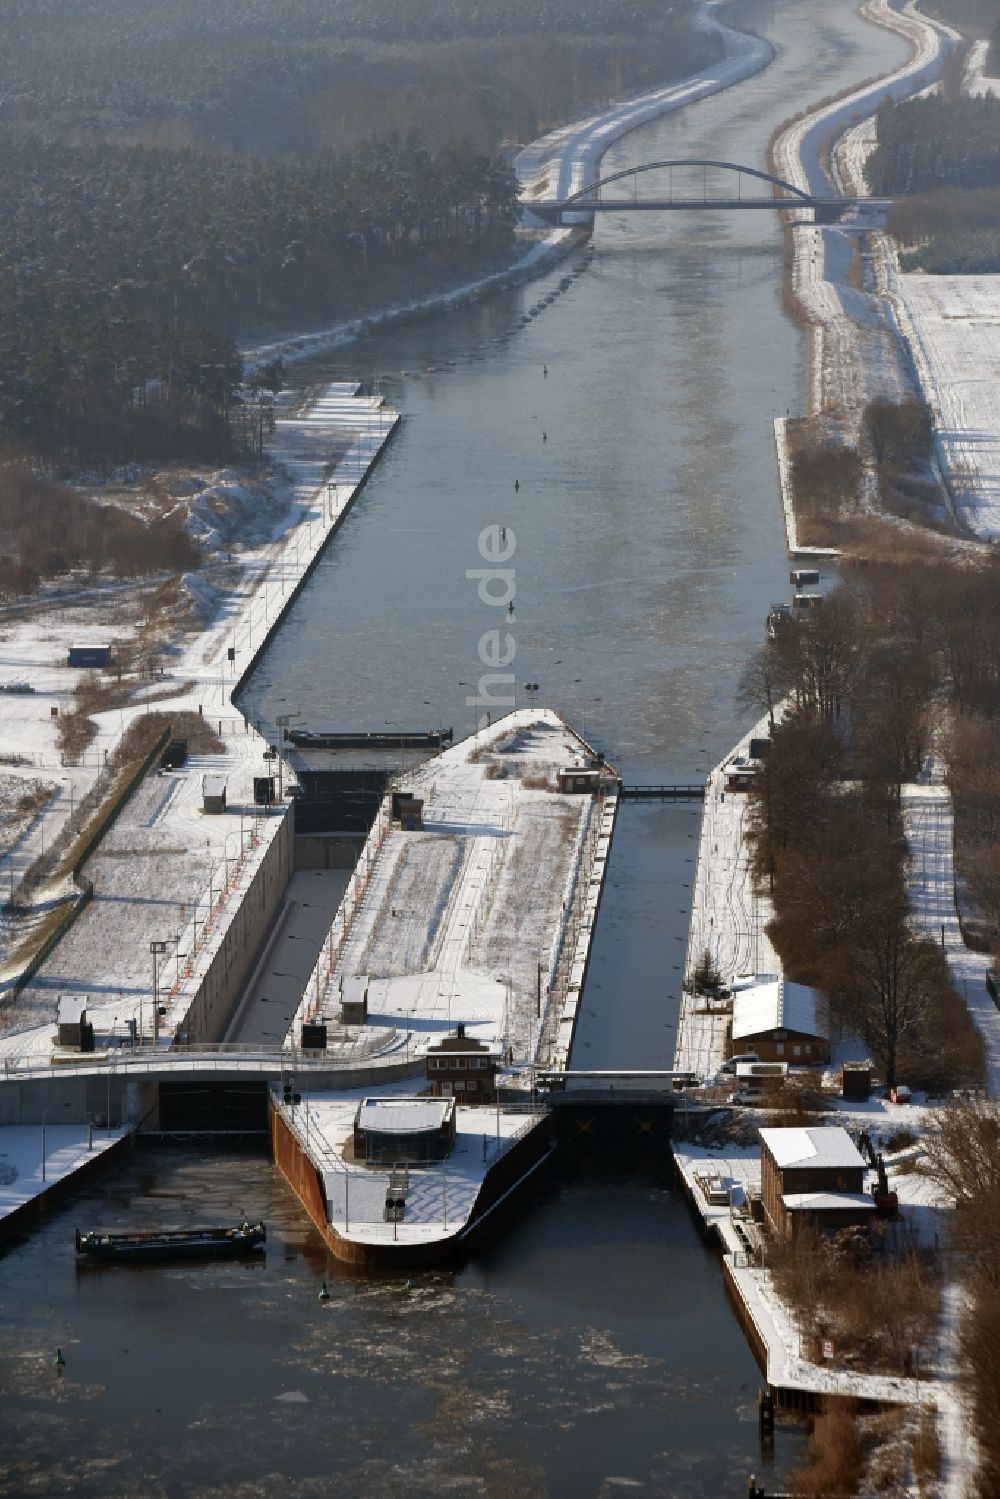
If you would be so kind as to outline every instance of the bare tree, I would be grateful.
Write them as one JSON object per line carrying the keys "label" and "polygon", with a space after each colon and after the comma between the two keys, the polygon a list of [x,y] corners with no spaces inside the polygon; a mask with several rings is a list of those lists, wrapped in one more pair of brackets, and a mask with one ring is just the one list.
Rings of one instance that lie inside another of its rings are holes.
{"label": "bare tree", "polygon": [[953,1203],[948,1232],[953,1245],[968,1257],[977,1278],[1000,1292],[1000,1103],[992,1100],[943,1109],[934,1116],[934,1128],[926,1132],[924,1169]]}
{"label": "bare tree", "polygon": [[934,945],[914,938],[908,926],[903,889],[889,886],[873,893],[837,963],[837,975],[831,996],[841,1017],[862,1035],[877,1061],[887,1086],[894,1086],[902,1047],[916,1042],[941,990],[940,957]]}

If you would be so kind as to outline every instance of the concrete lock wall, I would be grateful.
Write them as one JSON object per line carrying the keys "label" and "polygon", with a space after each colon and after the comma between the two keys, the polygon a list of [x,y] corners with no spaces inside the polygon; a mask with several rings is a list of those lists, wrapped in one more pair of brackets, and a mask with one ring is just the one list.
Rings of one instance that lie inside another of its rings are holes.
{"label": "concrete lock wall", "polygon": [[80,1124],[92,1122],[99,1127],[136,1127],[155,1104],[156,1086],[109,1071],[105,1075],[94,1077],[59,1077],[3,1082],[0,1086],[0,1125]]}
{"label": "concrete lock wall", "polygon": [[195,995],[182,1028],[192,1044],[215,1041],[221,1039],[253,965],[270,929],[294,869],[294,820],[292,815],[286,815],[230,922],[218,949]]}
{"label": "concrete lock wall", "polygon": [[299,834],[295,840],[295,870],[334,869],[353,870],[364,846],[364,839],[359,835],[336,834],[332,835],[310,834]]}

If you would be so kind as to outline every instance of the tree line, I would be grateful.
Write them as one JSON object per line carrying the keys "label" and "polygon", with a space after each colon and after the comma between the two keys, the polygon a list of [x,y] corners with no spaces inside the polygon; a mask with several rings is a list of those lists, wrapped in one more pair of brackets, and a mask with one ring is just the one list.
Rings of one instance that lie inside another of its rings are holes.
{"label": "tree line", "polygon": [[509,243],[517,208],[517,183],[507,162],[450,148],[434,153],[415,140],[369,145],[304,161],[275,162],[103,145],[70,147],[28,139],[12,141],[0,156],[0,197],[15,209],[0,221],[0,437],[63,463],[102,462],[180,454],[200,459],[232,450],[232,413],[243,372],[233,336],[350,317],[471,268],[495,264]]}
{"label": "tree line", "polygon": [[53,464],[99,466],[137,460],[219,461],[259,450],[268,415],[262,398],[246,402],[235,341],[351,318],[503,264],[510,255],[519,194],[503,137],[536,129],[596,99],[688,70],[716,55],[718,39],[694,25],[691,1],[499,0],[497,4],[394,0],[286,0],[278,10],[260,0],[178,0],[152,9],[124,0],[10,0],[0,50],[0,198],[9,207],[0,224],[0,441]]}
{"label": "tree line", "polygon": [[772,732],[770,750],[751,793],[750,809],[755,877],[772,892],[776,914],[770,931],[790,978],[815,985],[829,997],[834,1017],[862,1037],[887,1082],[899,1078],[940,1089],[981,1075],[981,1050],[963,1003],[952,989],[940,947],[913,932],[907,906],[901,787],[917,776],[933,744],[944,752],[955,804],[957,864],[978,909],[982,944],[1000,952],[1000,863],[993,854],[1000,815],[1000,752],[994,728],[1000,712],[1000,624],[995,607],[1000,558],[978,562],[918,561],[847,566],[846,580],[802,620],[787,626],[749,662],[743,685],[744,701],[771,711],[786,697],[790,708]]}
{"label": "tree line", "polygon": [[878,112],[878,145],[866,165],[866,179],[873,194],[895,196],[888,227],[902,247],[900,259],[903,268],[950,274],[986,274],[1000,269],[1000,100],[987,96],[978,98],[944,95],[921,97],[883,106]]}
{"label": "tree line", "polygon": [[[415,6],[406,0],[285,0],[279,8],[256,0],[221,0],[210,6],[187,0],[151,7],[118,0],[11,0],[4,13],[4,45],[0,50],[0,124],[53,138],[80,140],[111,139],[263,153],[307,153],[325,144],[348,145],[362,133],[382,137],[393,128],[426,127],[429,88],[437,92],[436,128],[448,139],[491,150],[501,138],[581,101],[573,86],[590,70],[600,98],[613,85],[629,88],[673,76],[719,53],[718,39],[693,24],[691,1],[610,0],[429,0]],[[532,65],[540,53],[547,72],[539,76]],[[481,136],[480,116],[497,134]],[[381,116],[386,105],[394,110],[388,127]]]}
{"label": "tree line", "polygon": [[10,459],[0,464],[0,599],[19,599],[33,594],[40,584],[78,568],[90,574],[130,579],[165,572],[179,574],[198,566],[201,554],[175,514],[147,521],[119,507],[99,504],[84,494],[68,493],[62,486],[42,476],[22,462]]}
{"label": "tree line", "polygon": [[857,447],[831,434],[827,425],[813,418],[790,418],[786,423],[792,493],[799,530],[807,545],[842,546],[849,542],[862,514],[863,489],[866,473],[872,476],[882,511],[919,521],[933,519],[932,506],[940,501],[937,482],[930,469],[933,440],[932,416],[925,402],[912,396],[898,402],[879,396],[866,403],[861,414]]}

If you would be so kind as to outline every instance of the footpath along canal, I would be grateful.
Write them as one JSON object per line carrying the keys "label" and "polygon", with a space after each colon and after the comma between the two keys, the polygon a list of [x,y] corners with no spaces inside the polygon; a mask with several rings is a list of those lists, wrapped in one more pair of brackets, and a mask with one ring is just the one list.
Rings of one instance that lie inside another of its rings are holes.
{"label": "footpath along canal", "polygon": [[[525,1199],[506,1232],[457,1273],[391,1281],[333,1271],[330,1302],[316,1299],[327,1262],[305,1217],[263,1156],[143,1147],[114,1175],[54,1214],[0,1261],[0,1296],[7,1312],[0,1338],[0,1493],[386,1495],[605,1495],[625,1485],[669,1496],[740,1494],[758,1461],[755,1398],[759,1374],[724,1297],[717,1261],[700,1240],[663,1157],[572,1155]],[[256,717],[297,711],[311,727],[472,726],[482,633],[501,626],[514,637],[516,686],[538,682],[538,701],[564,709],[633,781],[695,781],[739,735],[735,687],[746,652],[761,639],[768,604],[788,594],[771,420],[804,403],[803,341],[781,311],[781,228],[770,214],[604,217],[592,245],[529,286],[383,332],[295,376],[376,375],[406,423],[248,687]],[[671,1066],[699,808],[638,805],[622,809],[578,1038],[576,1064]],[[859,20],[851,0],[747,0],[729,13],[776,43],[776,61],[755,79],[638,131],[608,154],[608,170],[660,157],[712,157],[762,166],[767,137],[783,116],[901,61],[905,44]],[[183,1223],[206,1214],[225,1222],[242,1210],[269,1223],[267,1266],[73,1273],[72,1227]],[[480,532],[495,524],[513,540],[514,613],[502,621],[477,590]],[[772,1485],[801,1449],[800,1438],[781,1432]],[[59,1346],[67,1367],[49,1391],[36,1376]]]}

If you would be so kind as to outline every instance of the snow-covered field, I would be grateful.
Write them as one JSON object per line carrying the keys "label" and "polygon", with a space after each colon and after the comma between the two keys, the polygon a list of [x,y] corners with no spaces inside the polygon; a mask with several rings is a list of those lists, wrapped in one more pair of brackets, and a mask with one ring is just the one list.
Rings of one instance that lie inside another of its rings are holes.
{"label": "snow-covered field", "polygon": [[939,462],[950,486],[958,512],[974,534],[984,539],[1000,538],[1000,275],[974,276],[910,274],[899,276],[896,285],[908,314],[913,351],[925,397],[932,410]]}
{"label": "snow-covered field", "polygon": [[909,850],[908,889],[914,925],[932,941],[942,943],[953,987],[962,997],[983,1040],[986,1057],[986,1083],[988,1096],[1000,1098],[1000,1015],[985,985],[986,977],[992,968],[991,956],[972,951],[964,943],[955,902],[954,831],[951,794],[936,763],[925,782],[902,787],[902,817]]}

